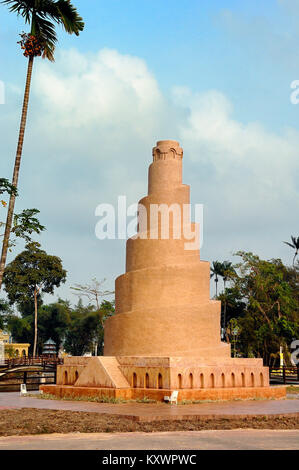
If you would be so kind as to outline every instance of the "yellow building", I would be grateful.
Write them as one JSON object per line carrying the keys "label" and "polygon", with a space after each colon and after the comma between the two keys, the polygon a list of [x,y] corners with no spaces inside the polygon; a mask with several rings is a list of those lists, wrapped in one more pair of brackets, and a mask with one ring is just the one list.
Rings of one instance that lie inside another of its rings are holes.
{"label": "yellow building", "polygon": [[28,350],[31,344],[27,343],[14,343],[10,342],[10,335],[0,330],[0,341],[3,341],[5,350],[5,358],[28,356]]}

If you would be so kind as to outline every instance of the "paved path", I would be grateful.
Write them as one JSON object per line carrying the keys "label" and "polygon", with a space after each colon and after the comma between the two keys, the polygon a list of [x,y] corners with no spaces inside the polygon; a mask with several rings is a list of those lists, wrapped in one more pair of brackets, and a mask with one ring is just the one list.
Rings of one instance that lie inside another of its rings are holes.
{"label": "paved path", "polygon": [[299,430],[253,430],[241,429],[239,430],[210,431],[176,432],[152,433],[126,433],[64,434],[56,434],[36,436],[0,437],[0,450],[299,450]]}
{"label": "paved path", "polygon": [[240,401],[205,403],[190,405],[172,405],[160,403],[156,404],[129,403],[121,404],[112,404],[88,402],[76,401],[50,400],[28,397],[20,397],[19,392],[2,392],[0,395],[0,409],[24,408],[54,409],[59,410],[82,411],[133,417],[139,420],[145,421],[173,419],[191,419],[197,416],[224,416],[265,415],[274,415],[299,413],[299,399],[274,400],[262,400]]}

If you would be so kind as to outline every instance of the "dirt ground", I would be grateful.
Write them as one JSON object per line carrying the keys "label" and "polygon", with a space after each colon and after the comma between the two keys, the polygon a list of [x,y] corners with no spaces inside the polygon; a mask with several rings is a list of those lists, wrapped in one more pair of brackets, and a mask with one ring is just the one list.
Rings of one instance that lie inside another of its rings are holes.
{"label": "dirt ground", "polygon": [[61,433],[71,433],[78,432],[82,433],[107,432],[147,432],[180,431],[219,430],[246,428],[257,429],[299,429],[299,416],[255,416],[243,418],[201,418],[195,421],[164,421],[148,423],[144,422],[135,422],[128,418],[121,418],[117,416],[109,415],[103,415],[96,413],[24,408],[20,409],[0,410],[0,436],[25,435]]}

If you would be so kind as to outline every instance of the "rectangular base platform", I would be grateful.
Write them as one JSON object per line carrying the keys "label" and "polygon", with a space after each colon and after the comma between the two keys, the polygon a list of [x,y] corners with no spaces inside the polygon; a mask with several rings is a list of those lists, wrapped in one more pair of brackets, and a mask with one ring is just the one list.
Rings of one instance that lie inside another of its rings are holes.
{"label": "rectangular base platform", "polygon": [[[64,385],[41,385],[40,389],[43,393],[53,395],[58,398],[67,397],[76,399],[78,397],[106,397],[118,399],[130,400],[147,398],[158,401],[163,401],[165,395],[169,396],[173,390],[166,389],[134,388],[122,388],[124,389],[97,387],[83,387]],[[286,397],[286,386],[278,386],[270,387],[251,387],[245,388],[241,387],[227,388],[186,389],[179,390],[178,401],[188,400],[192,401],[219,400],[230,400],[241,399],[245,400],[254,399],[282,399]]]}
{"label": "rectangular base platform", "polygon": [[223,358],[219,360],[206,360],[201,357],[146,357],[140,356],[122,357],[98,356],[96,357],[68,357],[64,359],[64,364],[57,367],[57,385],[72,385],[78,387],[112,388],[121,389],[131,388],[136,389],[157,389],[176,390],[234,388],[256,388],[269,386],[269,369],[263,366],[262,358]]}

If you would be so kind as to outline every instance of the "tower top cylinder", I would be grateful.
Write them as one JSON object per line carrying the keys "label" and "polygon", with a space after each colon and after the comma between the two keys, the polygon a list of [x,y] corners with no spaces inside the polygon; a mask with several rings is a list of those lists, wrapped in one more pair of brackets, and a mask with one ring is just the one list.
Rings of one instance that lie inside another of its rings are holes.
{"label": "tower top cylinder", "polygon": [[166,160],[171,160],[176,159],[181,160],[183,157],[183,149],[180,147],[179,142],[172,140],[161,140],[163,141],[158,141],[156,145],[153,149],[153,161]]}
{"label": "tower top cylinder", "polygon": [[163,140],[157,142],[156,146],[153,149],[153,162],[149,168],[149,181],[148,190],[149,194],[155,193],[157,194],[163,191],[170,191],[182,185],[182,166],[183,150],[177,141],[171,140]]}

